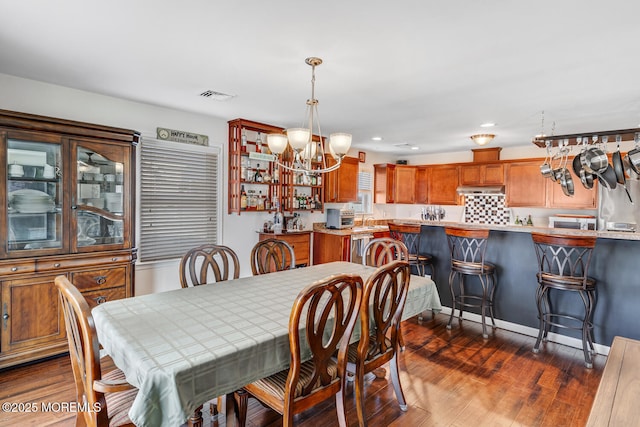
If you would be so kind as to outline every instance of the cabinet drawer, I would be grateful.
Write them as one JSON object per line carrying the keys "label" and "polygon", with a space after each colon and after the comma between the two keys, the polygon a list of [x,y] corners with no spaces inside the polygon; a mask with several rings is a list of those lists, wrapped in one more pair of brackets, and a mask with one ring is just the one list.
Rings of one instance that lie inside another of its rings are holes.
{"label": "cabinet drawer", "polygon": [[47,271],[64,270],[72,268],[92,266],[93,265],[102,266],[130,261],[130,256],[120,255],[105,255],[103,256],[87,258],[78,257],[72,258],[68,257],[62,258],[51,258],[44,260],[37,260],[37,272]]}
{"label": "cabinet drawer", "polygon": [[294,249],[294,253],[296,258],[296,264],[309,264],[310,240],[310,234],[304,234],[302,235],[288,235],[283,239]]}
{"label": "cabinet drawer", "polygon": [[116,268],[96,270],[73,273],[71,275],[71,281],[80,291],[92,289],[106,289],[126,285],[126,267],[119,267],[121,268]]}
{"label": "cabinet drawer", "polygon": [[94,308],[96,306],[105,302],[125,298],[126,292],[124,285],[120,287],[93,291],[87,292],[83,292],[83,295],[87,301],[90,308]]}
{"label": "cabinet drawer", "polygon": [[35,272],[36,268],[36,264],[34,260],[29,261],[15,261],[8,263],[3,263],[0,267],[0,276],[8,275],[12,274],[29,273]]}

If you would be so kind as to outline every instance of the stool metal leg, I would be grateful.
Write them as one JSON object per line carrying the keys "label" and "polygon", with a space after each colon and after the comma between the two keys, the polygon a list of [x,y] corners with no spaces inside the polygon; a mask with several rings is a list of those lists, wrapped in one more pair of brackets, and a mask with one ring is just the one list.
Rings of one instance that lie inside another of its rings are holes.
{"label": "stool metal leg", "polygon": [[579,291],[585,309],[585,313],[582,324],[582,344],[585,361],[585,365],[588,369],[593,367],[591,351],[594,349],[591,339],[591,317],[592,305],[591,292],[587,291]]}
{"label": "stool metal leg", "polygon": [[538,311],[539,323],[539,331],[537,339],[533,349],[533,353],[538,353],[540,344],[543,338],[543,335],[546,328],[545,316],[542,305],[543,303],[545,288],[543,285],[539,285],[536,291],[536,302]]}
{"label": "stool metal leg", "polygon": [[487,340],[488,336],[486,325],[486,319],[485,312],[487,297],[487,291],[488,281],[485,275],[478,275],[482,288],[482,294],[480,306],[482,325],[483,331],[482,335]]}
{"label": "stool metal leg", "polygon": [[[449,320],[447,325],[447,329],[451,329],[452,327],[452,321],[455,314],[456,304],[456,295],[454,289],[454,282],[457,274],[455,271],[451,271],[450,275],[449,276],[449,284],[452,300],[452,308]],[[460,305],[460,317],[462,314],[462,308]]]}

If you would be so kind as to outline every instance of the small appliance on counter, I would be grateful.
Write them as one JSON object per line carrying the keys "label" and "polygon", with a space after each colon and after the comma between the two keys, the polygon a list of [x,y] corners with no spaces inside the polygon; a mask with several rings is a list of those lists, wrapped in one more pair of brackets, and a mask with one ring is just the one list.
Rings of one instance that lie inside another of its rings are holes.
{"label": "small appliance on counter", "polygon": [[[603,230],[621,232],[637,232],[637,225],[640,221],[640,209],[637,209],[637,204],[640,199],[640,180],[631,179],[626,181],[629,193],[627,194],[623,186],[619,185],[614,189],[604,189],[600,185],[598,208],[599,224],[599,229]],[[629,197],[636,202],[631,202]]]}
{"label": "small appliance on counter", "polygon": [[353,209],[339,209],[327,208],[326,228],[331,229],[345,229],[352,228],[354,225],[355,213]]}
{"label": "small appliance on counter", "polygon": [[596,230],[597,221],[595,216],[583,215],[568,215],[558,214],[555,216],[549,216],[549,228],[562,228],[584,230]]}

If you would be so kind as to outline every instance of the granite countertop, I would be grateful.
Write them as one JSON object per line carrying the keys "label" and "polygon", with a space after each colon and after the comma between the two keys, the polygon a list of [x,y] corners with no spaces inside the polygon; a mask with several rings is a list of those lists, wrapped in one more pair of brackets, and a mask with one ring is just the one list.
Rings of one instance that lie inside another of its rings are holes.
{"label": "granite countertop", "polygon": [[524,226],[511,224],[507,225],[477,224],[472,224],[450,221],[425,221],[417,219],[396,219],[395,222],[429,225],[431,226],[476,228],[502,231],[506,231],[530,233],[541,233],[557,235],[578,236],[595,236],[599,238],[626,240],[640,240],[640,233],[630,232],[603,231],[583,230],[579,230],[559,228],[554,228],[535,226]]}
{"label": "granite countertop", "polygon": [[[399,218],[391,221],[399,223],[416,224],[434,226],[449,227],[458,227],[487,229],[499,231],[505,231],[531,233],[541,233],[557,235],[578,236],[595,236],[599,238],[627,240],[640,240],[640,233],[634,232],[599,231],[556,228],[533,226],[524,226],[511,224],[507,225],[477,224],[464,223],[453,221],[429,221],[410,218],[406,219]],[[371,227],[366,227],[356,226],[351,229],[328,229],[324,228],[324,223],[314,223],[313,231],[329,234],[342,235],[348,235],[372,233],[376,231],[387,231],[389,227],[385,227],[379,224]]]}

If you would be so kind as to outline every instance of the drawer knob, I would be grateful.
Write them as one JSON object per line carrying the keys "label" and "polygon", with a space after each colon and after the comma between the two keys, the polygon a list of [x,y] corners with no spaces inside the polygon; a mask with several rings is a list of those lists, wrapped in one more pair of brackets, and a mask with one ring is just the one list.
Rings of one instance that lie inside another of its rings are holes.
{"label": "drawer knob", "polygon": [[113,262],[114,260],[114,262],[118,260],[118,258],[117,257],[113,257],[112,260]]}
{"label": "drawer knob", "polygon": [[9,315],[8,313],[4,313],[3,315],[3,319],[5,320],[9,319]]}
{"label": "drawer knob", "polygon": [[94,277],[95,282],[100,285],[106,283],[106,276],[96,276],[98,277]]}
{"label": "drawer knob", "polygon": [[54,267],[58,268],[62,265],[60,263],[56,263],[55,262]]}
{"label": "drawer knob", "polygon": [[18,271],[18,267],[13,267],[12,266],[11,271],[14,272]]}
{"label": "drawer knob", "polygon": [[94,300],[97,304],[101,304],[107,301],[106,297],[104,296],[101,296],[93,298]]}

